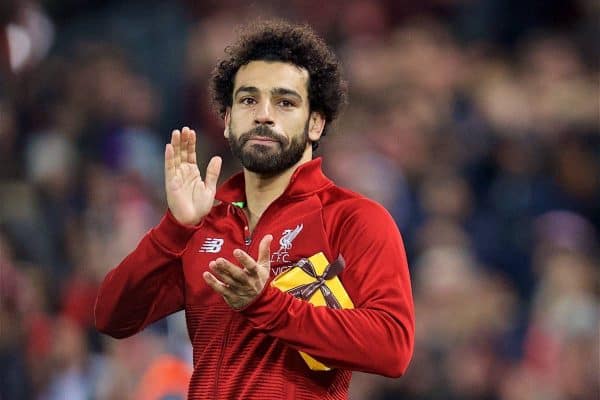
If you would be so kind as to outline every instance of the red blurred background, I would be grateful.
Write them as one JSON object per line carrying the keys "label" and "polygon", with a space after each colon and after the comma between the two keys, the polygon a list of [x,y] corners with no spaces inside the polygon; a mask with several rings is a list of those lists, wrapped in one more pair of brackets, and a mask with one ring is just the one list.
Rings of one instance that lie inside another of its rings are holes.
{"label": "red blurred background", "polygon": [[157,221],[165,209],[162,178],[162,150],[171,130],[188,124],[200,133],[198,154],[203,166],[213,153],[225,157],[224,179],[238,169],[222,136],[222,124],[209,107],[206,88],[210,71],[234,35],[234,27],[257,16],[277,16],[311,24],[338,52],[350,84],[350,104],[318,150],[328,174],[338,183],[374,198],[389,208],[404,236],[413,279],[417,325],[416,351],[407,375],[395,381],[356,372],[351,389],[351,400],[430,399],[533,400],[598,398],[598,228],[600,224],[600,158],[598,86],[598,3],[590,0],[429,0],[420,2],[384,0],[289,0],[283,8],[278,1],[195,1],[3,0],[0,8],[0,399],[32,399],[51,400],[184,399],[192,357],[182,315],[174,315],[132,338],[116,342],[93,330],[93,304],[98,283]]}

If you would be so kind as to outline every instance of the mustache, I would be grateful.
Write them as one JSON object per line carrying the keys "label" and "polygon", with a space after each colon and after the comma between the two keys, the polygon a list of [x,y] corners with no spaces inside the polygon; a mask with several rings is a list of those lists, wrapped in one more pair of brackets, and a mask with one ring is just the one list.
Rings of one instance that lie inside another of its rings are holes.
{"label": "mustache", "polygon": [[260,125],[242,134],[239,139],[240,144],[243,145],[248,141],[257,136],[258,136],[270,139],[279,143],[285,147],[287,144],[288,140],[285,136],[279,135],[274,131],[266,125]]}

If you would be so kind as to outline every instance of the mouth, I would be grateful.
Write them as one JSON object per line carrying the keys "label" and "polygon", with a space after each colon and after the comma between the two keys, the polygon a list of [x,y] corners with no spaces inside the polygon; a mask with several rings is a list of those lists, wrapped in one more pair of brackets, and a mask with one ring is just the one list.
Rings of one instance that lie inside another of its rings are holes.
{"label": "mouth", "polygon": [[272,138],[260,136],[256,136],[249,138],[246,143],[255,144],[268,145],[273,144],[277,144],[280,142],[277,140]]}

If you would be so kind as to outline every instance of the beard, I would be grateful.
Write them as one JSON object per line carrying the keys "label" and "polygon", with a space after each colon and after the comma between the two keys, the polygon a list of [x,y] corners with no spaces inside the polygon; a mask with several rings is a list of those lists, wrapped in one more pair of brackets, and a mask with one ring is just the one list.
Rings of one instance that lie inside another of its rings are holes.
{"label": "beard", "polygon": [[[265,125],[260,125],[238,136],[231,130],[231,123],[229,127],[230,134],[228,140],[232,154],[239,159],[244,168],[252,172],[264,175],[275,175],[288,169],[300,161],[303,155],[309,140],[308,135],[308,121],[307,119],[302,135],[294,136],[291,140],[284,136],[276,134],[272,129]],[[273,140],[277,143],[276,146],[256,144],[247,145],[247,142],[257,136],[259,136]]]}

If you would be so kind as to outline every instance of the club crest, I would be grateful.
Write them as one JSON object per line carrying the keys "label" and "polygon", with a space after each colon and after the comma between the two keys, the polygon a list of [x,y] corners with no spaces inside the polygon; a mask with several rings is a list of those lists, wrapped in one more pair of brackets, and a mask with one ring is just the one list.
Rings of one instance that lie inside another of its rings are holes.
{"label": "club crest", "polygon": [[289,251],[292,247],[292,243],[295,238],[299,235],[303,228],[303,224],[299,224],[293,229],[287,229],[282,232],[282,235],[279,241],[280,246],[278,250],[271,255],[271,262],[289,262]]}

